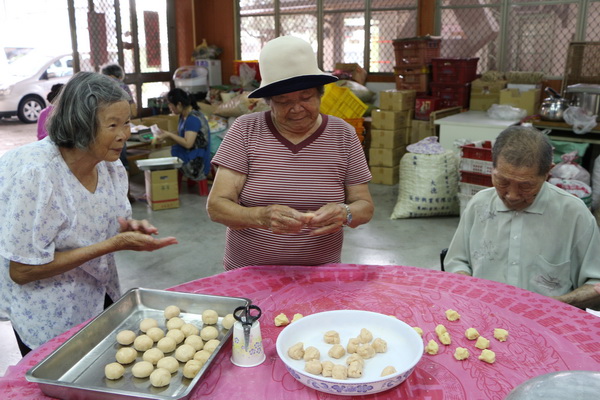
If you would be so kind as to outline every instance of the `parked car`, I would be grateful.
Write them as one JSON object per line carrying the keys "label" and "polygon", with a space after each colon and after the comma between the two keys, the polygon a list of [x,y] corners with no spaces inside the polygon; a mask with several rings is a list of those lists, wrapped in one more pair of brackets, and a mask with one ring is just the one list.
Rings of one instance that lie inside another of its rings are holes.
{"label": "parked car", "polygon": [[7,117],[16,116],[24,123],[36,123],[40,113],[47,105],[46,97],[55,83],[66,83],[73,74],[72,61],[72,55],[68,54],[56,55],[48,55],[41,51],[33,50],[31,52],[9,64],[6,72],[0,75],[0,117]]}

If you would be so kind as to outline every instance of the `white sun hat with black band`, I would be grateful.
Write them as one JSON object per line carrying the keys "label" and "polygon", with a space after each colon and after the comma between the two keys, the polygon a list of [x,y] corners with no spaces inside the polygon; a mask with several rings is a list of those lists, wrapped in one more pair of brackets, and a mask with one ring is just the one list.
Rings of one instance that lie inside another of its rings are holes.
{"label": "white sun hat with black band", "polygon": [[282,36],[268,42],[261,51],[259,58],[259,67],[262,80],[259,88],[250,93],[248,97],[253,98],[269,97],[320,86],[337,81],[337,77],[322,71],[318,68],[316,56],[310,44],[299,38],[291,36]]}

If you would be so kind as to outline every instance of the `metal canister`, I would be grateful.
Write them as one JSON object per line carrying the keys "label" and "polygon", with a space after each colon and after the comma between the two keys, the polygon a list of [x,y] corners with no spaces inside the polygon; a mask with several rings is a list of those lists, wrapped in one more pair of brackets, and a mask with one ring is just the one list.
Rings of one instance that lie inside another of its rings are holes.
{"label": "metal canister", "polygon": [[[571,100],[571,105],[574,106],[580,107],[584,110],[594,115],[600,116],[600,85],[594,84],[575,84],[567,87],[565,96]],[[600,120],[598,116],[596,120]]]}

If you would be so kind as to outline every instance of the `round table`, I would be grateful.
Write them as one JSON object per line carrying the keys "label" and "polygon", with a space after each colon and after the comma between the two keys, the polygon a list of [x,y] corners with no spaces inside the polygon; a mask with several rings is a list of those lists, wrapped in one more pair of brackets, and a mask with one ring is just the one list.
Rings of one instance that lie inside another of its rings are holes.
{"label": "round table", "polygon": [[[288,372],[276,353],[275,342],[283,327],[276,327],[273,320],[277,314],[284,313],[291,319],[295,313],[307,315],[329,310],[346,309],[361,309],[391,315],[423,330],[423,340],[438,339],[433,329],[439,324],[444,324],[453,338],[450,346],[441,345],[438,355],[424,354],[412,375],[401,385],[386,392],[356,398],[365,399],[430,399],[434,400],[485,399],[504,399],[513,388],[534,377],[551,372],[570,370],[587,370],[600,371],[600,318],[550,298],[503,284],[461,275],[412,267],[331,264],[317,267],[285,266],[251,266],[190,282],[168,289],[176,291],[249,298],[263,310],[261,329],[267,359],[261,366],[249,368],[236,367],[230,362],[231,346],[224,347],[205,376],[200,381],[191,398],[231,399],[238,398],[261,399],[332,399],[338,397],[316,391],[297,382]],[[81,328],[81,325],[68,331],[32,352],[0,379],[0,399],[46,399],[36,384],[25,381],[25,373]],[[490,365],[478,359],[479,350],[464,335],[465,330],[472,327],[491,341],[491,348],[496,354],[496,362]],[[467,348],[472,355],[462,362],[453,358],[454,351],[458,346]],[[494,328],[503,328],[509,332],[508,340],[502,343],[493,338]],[[445,313],[449,308],[460,312],[461,318],[453,322],[446,320]]]}

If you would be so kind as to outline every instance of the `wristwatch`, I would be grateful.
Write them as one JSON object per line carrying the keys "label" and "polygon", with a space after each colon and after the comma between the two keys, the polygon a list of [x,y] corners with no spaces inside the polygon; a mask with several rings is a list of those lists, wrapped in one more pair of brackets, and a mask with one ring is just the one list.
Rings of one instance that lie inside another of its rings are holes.
{"label": "wristwatch", "polygon": [[350,225],[352,221],[352,214],[349,205],[342,203],[341,205],[345,208],[346,212],[346,220],[343,224],[347,226]]}

